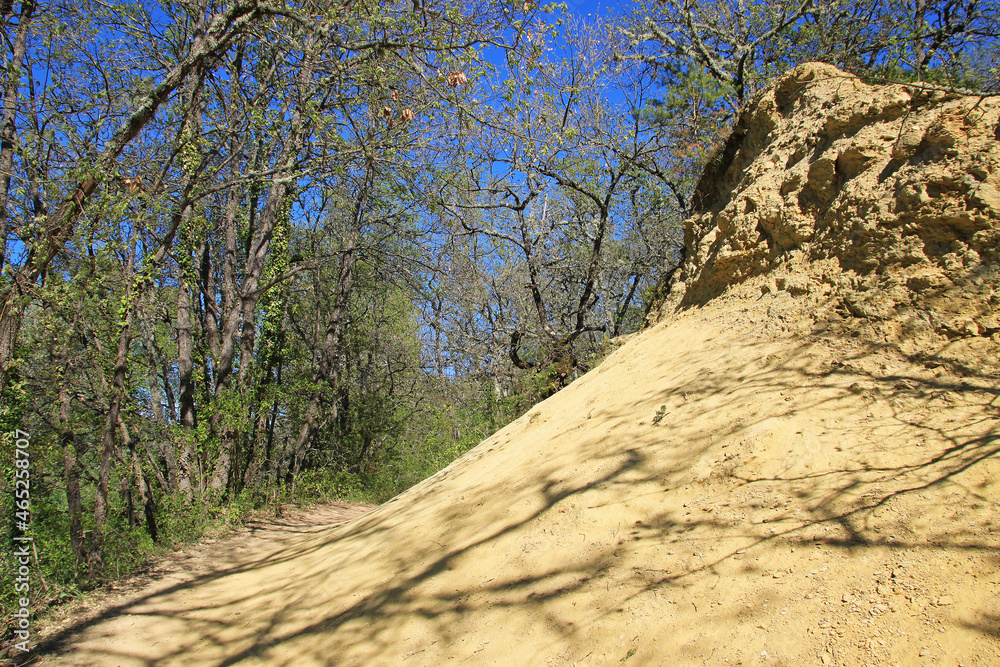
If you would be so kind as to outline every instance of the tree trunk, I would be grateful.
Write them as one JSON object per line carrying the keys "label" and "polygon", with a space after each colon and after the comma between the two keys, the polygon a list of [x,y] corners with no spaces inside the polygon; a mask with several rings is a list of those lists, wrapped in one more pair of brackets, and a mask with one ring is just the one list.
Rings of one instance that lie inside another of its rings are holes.
{"label": "tree trunk", "polygon": [[273,398],[268,406],[266,402],[268,393],[272,385],[280,385],[283,360],[280,350],[283,346],[284,334],[289,314],[286,299],[282,314],[282,319],[276,342],[268,349],[267,358],[263,359],[258,381],[254,389],[254,398],[253,403],[256,407],[253,432],[248,435],[249,447],[241,478],[243,487],[260,484],[260,472],[262,468],[269,472],[271,449],[273,439],[274,423],[279,405],[278,399]]}
{"label": "tree trunk", "polygon": [[108,494],[114,445],[113,431],[117,422],[117,411],[109,407],[106,424],[102,434],[102,448],[98,476],[97,492],[94,509],[94,519],[95,523],[88,555],[88,566],[90,577],[99,578],[103,570],[103,538],[107,515]]}
{"label": "tree trunk", "polygon": [[178,351],[178,370],[179,416],[183,434],[178,461],[178,489],[189,503],[193,498],[197,484],[195,463],[196,453],[194,439],[196,435],[196,416],[194,400],[195,391],[194,382],[194,348],[191,317],[191,297],[183,269],[178,267],[177,339]]}
{"label": "tree trunk", "polygon": [[[294,111],[278,162],[279,168],[273,177],[264,209],[258,219],[250,245],[245,268],[241,301],[242,321],[238,391],[245,396],[250,391],[255,339],[255,314],[260,295],[259,289],[275,228],[281,217],[288,214],[287,207],[290,188],[288,177],[304,144],[310,119],[306,109],[298,105]],[[210,484],[213,493],[220,495],[229,488],[234,455],[235,439],[231,433],[221,438],[219,455]],[[317,54],[314,50],[315,39],[310,39],[304,47],[305,55],[299,74],[299,89],[303,100],[309,98]]]}
{"label": "tree trunk", "polygon": [[[195,202],[191,199],[198,175],[189,167],[185,167],[181,185],[183,196],[175,215],[183,246],[177,253],[177,310],[176,314],[178,377],[178,407],[182,436],[177,460],[178,478],[177,488],[188,504],[192,501],[201,482],[198,473],[196,439],[197,418],[195,402],[194,343],[191,290],[195,287],[190,231],[195,213]],[[183,143],[200,134],[203,103],[201,86],[197,76],[188,82],[185,93],[186,107],[185,129],[180,141]],[[200,30],[200,25],[194,29]]]}
{"label": "tree trunk", "polygon": [[35,4],[34,0],[24,0],[22,4],[10,64],[7,70],[4,85],[4,99],[3,116],[0,122],[0,266],[4,266],[6,262],[7,240],[9,232],[8,202],[10,185],[13,175],[13,159],[16,130],[15,124],[20,80],[26,49],[27,37]]}
{"label": "tree trunk", "polygon": [[[64,380],[60,387],[58,420],[60,433],[59,437],[62,456],[67,498],[70,544],[78,563],[82,565],[87,562],[87,551],[82,530],[82,499],[80,485],[80,473],[78,461],[78,447],[72,425],[72,410],[70,394]],[[65,369],[65,358],[60,366]]]}
{"label": "tree trunk", "polygon": [[[155,515],[156,506],[151,487],[143,469],[135,441],[131,436],[124,421],[119,420],[119,428],[130,455],[130,461],[132,472],[130,476],[134,479],[138,493],[140,502],[143,508],[146,530],[154,542],[158,542],[158,530]],[[130,525],[135,527],[134,517],[130,517]]]}
{"label": "tree trunk", "polygon": [[[10,234],[10,219],[8,215],[9,191],[13,173],[13,158],[16,129],[15,125],[20,78],[25,56],[27,38],[35,5],[32,0],[23,0],[10,64],[6,71],[4,86],[4,100],[3,117],[0,126],[0,267],[6,267],[7,257],[7,240]],[[20,285],[13,284],[4,293],[0,293],[2,300],[0,304],[0,390],[7,385],[8,366],[13,357],[14,346],[24,311],[26,298]]]}
{"label": "tree trunk", "polygon": [[[155,342],[155,336],[152,323],[145,328],[145,337],[144,346],[147,352],[148,366],[148,383],[150,390],[150,396],[157,437],[157,449],[165,464],[166,474],[163,484],[164,489],[171,491],[176,491],[179,477],[176,448],[168,432],[169,422],[163,408],[164,399],[169,407],[172,403],[172,396],[164,396],[165,387],[161,382],[160,369],[164,362]],[[168,383],[165,389],[170,389]],[[158,472],[158,477],[163,474]]]}
{"label": "tree trunk", "polygon": [[[239,195],[235,188],[230,191],[225,214],[225,243],[226,251],[223,267],[221,327],[210,333],[213,337],[214,361],[216,372],[216,381],[213,398],[217,401],[223,398],[230,387],[240,326],[241,303],[236,282],[235,259],[238,239],[237,218],[239,210]],[[224,415],[215,410],[211,418],[210,429],[219,439],[219,459],[209,488],[220,495],[227,485],[232,455],[236,448],[236,432],[224,424]],[[241,358],[241,366],[250,361]]]}
{"label": "tree trunk", "polygon": [[[341,335],[353,281],[357,247],[367,211],[368,191],[373,174],[370,166],[354,207],[352,226],[345,246],[337,284],[337,292],[332,310],[328,320],[321,354],[312,375],[313,390],[296,439],[292,447],[291,476],[293,485],[318,417],[321,413],[321,401],[324,387],[336,389],[339,382],[339,360]],[[333,409],[337,410],[336,403]]]}
{"label": "tree trunk", "polygon": [[[136,256],[136,240],[134,234],[130,243],[123,274],[124,294],[123,298],[124,314],[120,327],[106,421],[102,437],[102,451],[95,510],[94,546],[91,555],[91,575],[97,575],[103,566],[103,537],[107,517],[108,489],[113,455],[119,458],[115,440],[115,432],[122,420],[121,413],[126,394],[125,384],[128,364],[128,355],[132,340],[131,324],[134,318],[136,296],[133,289],[133,280]],[[129,526],[137,526],[127,475],[122,481]]]}

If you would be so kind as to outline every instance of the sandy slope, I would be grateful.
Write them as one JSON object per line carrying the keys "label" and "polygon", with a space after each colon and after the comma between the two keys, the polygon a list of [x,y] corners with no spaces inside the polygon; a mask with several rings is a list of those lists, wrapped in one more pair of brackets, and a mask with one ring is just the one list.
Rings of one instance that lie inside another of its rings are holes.
{"label": "sandy slope", "polygon": [[952,375],[945,366],[915,366],[892,348],[838,332],[836,316],[825,317],[822,304],[761,292],[750,283],[745,292],[678,315],[629,340],[605,363],[491,438],[443,471],[369,514],[342,526],[302,534],[267,553],[231,554],[189,584],[151,594],[71,637],[62,654],[42,660],[45,665],[220,665],[237,664],[435,665],[447,662],[507,665],[577,664],[750,665],[996,665],[1000,659],[1000,486],[1000,381],[996,376]]}

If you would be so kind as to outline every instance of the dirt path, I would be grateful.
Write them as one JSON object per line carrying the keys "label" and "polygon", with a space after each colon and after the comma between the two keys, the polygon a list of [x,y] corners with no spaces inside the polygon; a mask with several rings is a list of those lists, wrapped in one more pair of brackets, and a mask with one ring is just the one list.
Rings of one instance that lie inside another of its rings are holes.
{"label": "dirt path", "polygon": [[282,517],[253,520],[229,534],[219,537],[209,537],[154,562],[144,572],[114,585],[110,589],[92,594],[57,611],[41,629],[31,659],[20,664],[43,665],[51,662],[43,656],[61,652],[69,639],[95,625],[104,623],[127,624],[133,608],[153,598],[234,573],[295,551],[316,535],[370,512],[375,506],[363,504],[330,503],[306,508],[285,509]]}
{"label": "dirt path", "polygon": [[142,587],[55,634],[61,645],[37,664],[73,666],[374,665],[663,665],[993,667],[1000,652],[1000,511],[1000,378],[990,374],[953,375],[943,364],[929,369],[891,348],[811,327],[812,318],[796,300],[771,295],[758,301],[723,300],[666,322],[627,342],[602,365],[491,437],[446,469],[356,520],[336,526],[351,510],[324,508],[184,553]]}

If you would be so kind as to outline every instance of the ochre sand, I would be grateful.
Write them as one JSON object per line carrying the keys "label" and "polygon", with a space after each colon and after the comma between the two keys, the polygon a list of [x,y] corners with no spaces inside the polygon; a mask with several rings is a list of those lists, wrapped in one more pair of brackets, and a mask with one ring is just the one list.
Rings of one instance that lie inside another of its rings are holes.
{"label": "ochre sand", "polygon": [[234,548],[221,541],[172,580],[154,582],[91,623],[62,632],[62,645],[40,665],[438,665],[442,664],[553,665],[994,665],[1000,664],[1000,513],[1000,403],[998,378],[934,363],[914,365],[890,346],[824,330],[799,302],[784,294],[717,299],[704,308],[687,311],[633,337],[597,368],[479,445],[446,469],[373,511],[341,525],[275,527]]}

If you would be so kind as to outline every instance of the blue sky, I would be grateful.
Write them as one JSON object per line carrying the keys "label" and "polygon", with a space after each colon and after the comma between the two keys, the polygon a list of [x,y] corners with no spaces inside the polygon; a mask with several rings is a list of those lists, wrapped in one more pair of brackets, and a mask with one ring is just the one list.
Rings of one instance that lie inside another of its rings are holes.
{"label": "blue sky", "polygon": [[619,0],[563,0],[567,5],[569,12],[577,15],[584,16],[588,14],[601,15],[605,14],[610,10],[616,9],[619,5]]}

